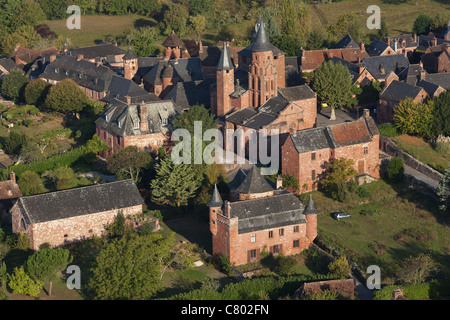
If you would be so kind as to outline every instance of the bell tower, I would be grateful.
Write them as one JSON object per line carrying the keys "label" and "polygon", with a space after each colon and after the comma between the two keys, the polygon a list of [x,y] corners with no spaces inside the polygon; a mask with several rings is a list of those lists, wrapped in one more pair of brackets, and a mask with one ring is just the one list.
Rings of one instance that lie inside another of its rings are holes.
{"label": "bell tower", "polygon": [[234,90],[234,66],[230,58],[227,44],[225,41],[219,62],[216,68],[216,86],[217,96],[215,108],[213,112],[216,116],[220,116],[228,113],[232,109],[231,106],[230,95]]}

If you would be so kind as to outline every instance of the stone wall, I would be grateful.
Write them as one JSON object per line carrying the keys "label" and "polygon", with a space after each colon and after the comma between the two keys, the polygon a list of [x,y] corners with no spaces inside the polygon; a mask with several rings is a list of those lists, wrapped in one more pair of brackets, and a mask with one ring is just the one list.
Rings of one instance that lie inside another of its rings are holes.
{"label": "stone wall", "polygon": [[384,136],[380,136],[380,149],[384,152],[393,157],[398,157],[403,158],[404,164],[425,175],[431,178],[431,179],[439,181],[443,175],[441,173],[435,170],[429,166],[421,162],[415,158],[399,148],[392,140]]}

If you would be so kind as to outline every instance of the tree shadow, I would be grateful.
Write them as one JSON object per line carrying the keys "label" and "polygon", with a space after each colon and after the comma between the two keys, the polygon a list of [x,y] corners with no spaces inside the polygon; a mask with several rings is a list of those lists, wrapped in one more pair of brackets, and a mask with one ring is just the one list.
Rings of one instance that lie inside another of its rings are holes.
{"label": "tree shadow", "polygon": [[138,29],[145,27],[154,27],[158,24],[153,21],[148,19],[140,18],[141,19],[136,19],[134,23],[134,26],[137,30]]}

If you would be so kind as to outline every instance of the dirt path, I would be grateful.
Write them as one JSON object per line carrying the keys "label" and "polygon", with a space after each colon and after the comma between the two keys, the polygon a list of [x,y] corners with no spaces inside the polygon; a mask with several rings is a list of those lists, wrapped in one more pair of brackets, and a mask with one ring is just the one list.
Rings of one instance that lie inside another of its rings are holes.
{"label": "dirt path", "polygon": [[327,19],[325,17],[322,12],[318,9],[316,5],[315,6],[314,4],[310,6],[311,10],[314,14],[319,20],[323,27],[325,27],[328,23]]}

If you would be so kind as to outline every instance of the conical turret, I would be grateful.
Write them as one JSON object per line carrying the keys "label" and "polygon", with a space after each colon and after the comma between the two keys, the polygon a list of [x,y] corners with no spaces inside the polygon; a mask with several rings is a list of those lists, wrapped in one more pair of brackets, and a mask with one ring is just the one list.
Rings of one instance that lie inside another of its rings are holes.
{"label": "conical turret", "polygon": [[217,185],[215,185],[212,197],[210,201],[206,204],[209,207],[221,207],[223,202],[217,187]]}
{"label": "conical turret", "polygon": [[220,59],[218,64],[216,68],[218,70],[230,70],[234,69],[234,67],[230,57],[229,54],[226,42],[224,42],[223,48],[222,50]]}

